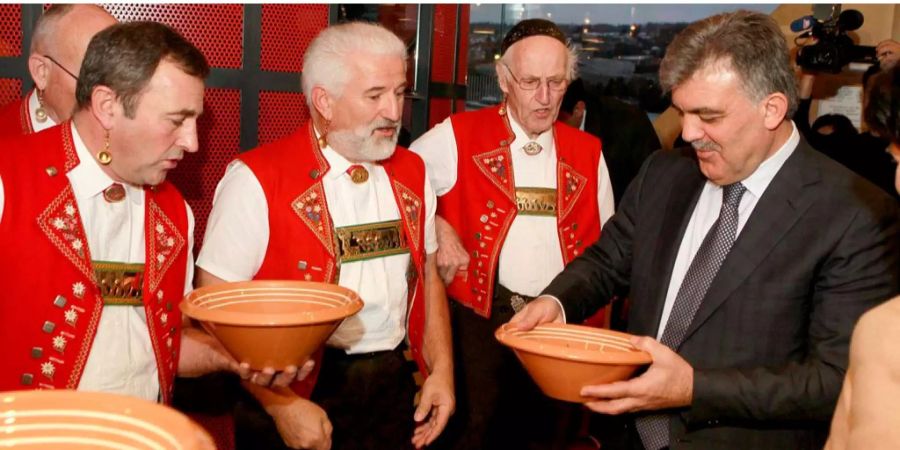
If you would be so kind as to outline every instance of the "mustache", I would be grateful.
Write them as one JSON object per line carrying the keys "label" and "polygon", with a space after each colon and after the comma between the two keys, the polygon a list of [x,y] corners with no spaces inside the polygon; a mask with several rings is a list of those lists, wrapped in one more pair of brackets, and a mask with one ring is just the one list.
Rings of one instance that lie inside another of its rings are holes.
{"label": "mustache", "polygon": [[393,128],[398,132],[401,124],[399,120],[398,121],[383,118],[379,118],[372,123],[369,128],[370,134],[377,129],[382,128]]}
{"label": "mustache", "polygon": [[692,141],[691,146],[696,150],[718,150],[719,146],[713,142],[705,141]]}

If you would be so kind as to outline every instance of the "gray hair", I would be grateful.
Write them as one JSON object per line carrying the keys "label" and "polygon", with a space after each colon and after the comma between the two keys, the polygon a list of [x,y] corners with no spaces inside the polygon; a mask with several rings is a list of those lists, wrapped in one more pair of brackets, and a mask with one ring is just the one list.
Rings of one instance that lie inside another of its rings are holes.
{"label": "gray hair", "polygon": [[406,66],[407,54],[404,42],[392,32],[380,25],[363,22],[349,22],[328,27],[315,38],[305,52],[302,70],[302,89],[308,105],[312,111],[312,89],[317,86],[323,87],[329,94],[340,97],[346,84],[349,80],[350,74],[348,63],[352,54],[357,52],[369,55],[400,57]]}
{"label": "gray hair", "polygon": [[689,79],[695,72],[716,62],[727,62],[743,81],[744,91],[753,101],[760,101],[768,95],[779,92],[787,96],[788,104],[786,117],[792,117],[797,108],[798,89],[795,76],[790,64],[787,44],[784,36],[776,22],[769,15],[744,10],[716,15],[693,23],[679,33],[668,47],[660,68],[660,83],[667,93]]}
{"label": "gray hair", "polygon": [[[572,45],[565,45],[566,51],[566,80],[571,81],[577,78],[577,66],[579,55],[577,50]],[[519,51],[515,49],[516,45],[514,43],[507,52],[505,52],[502,57],[498,60],[498,64],[503,63],[512,68],[512,58],[510,55],[515,51]]]}
{"label": "gray hair", "polygon": [[[73,10],[75,6],[74,4],[54,4],[45,11],[38,19],[35,25],[29,52],[34,53],[38,52],[40,46],[54,39],[53,34],[56,28],[55,26],[57,22]],[[41,49],[43,52],[47,49]]]}

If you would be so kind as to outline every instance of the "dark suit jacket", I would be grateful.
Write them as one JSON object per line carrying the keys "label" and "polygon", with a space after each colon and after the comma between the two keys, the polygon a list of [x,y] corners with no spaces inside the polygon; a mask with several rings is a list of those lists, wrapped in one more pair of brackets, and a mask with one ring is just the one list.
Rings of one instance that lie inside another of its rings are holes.
{"label": "dark suit jacket", "polygon": [[647,157],[661,147],[658,137],[646,113],[637,108],[615,98],[606,96],[594,97],[584,98],[586,115],[584,127],[585,131],[601,139],[603,155],[609,169],[616,207],[618,206],[628,185],[636,176]]}
{"label": "dark suit jacket", "polygon": [[[848,344],[855,321],[866,310],[895,294],[898,290],[897,203],[868,182],[801,142],[765,191],[721,267],[677,352],[695,368],[692,406],[671,412],[670,430],[672,449],[801,449],[822,447],[848,362]],[[605,225],[601,239],[557,276],[544,292],[562,299],[569,323],[579,322],[603,305],[617,286],[630,285],[632,302],[627,329],[633,334],[656,336],[668,284],[682,236],[706,179],[689,151],[659,152],[650,157],[628,190],[616,215]],[[601,428],[611,434],[601,439],[605,448],[615,448],[615,443],[634,448],[634,434],[630,419]]]}

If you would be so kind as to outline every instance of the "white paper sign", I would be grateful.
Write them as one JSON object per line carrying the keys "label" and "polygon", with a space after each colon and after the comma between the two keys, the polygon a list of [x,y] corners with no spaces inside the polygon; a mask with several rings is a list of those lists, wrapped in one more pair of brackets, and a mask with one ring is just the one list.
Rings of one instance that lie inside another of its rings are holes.
{"label": "white paper sign", "polygon": [[858,130],[861,126],[862,102],[862,87],[845,85],[839,88],[835,96],[828,98],[819,100],[818,106],[817,117],[827,114],[840,114],[846,116]]}

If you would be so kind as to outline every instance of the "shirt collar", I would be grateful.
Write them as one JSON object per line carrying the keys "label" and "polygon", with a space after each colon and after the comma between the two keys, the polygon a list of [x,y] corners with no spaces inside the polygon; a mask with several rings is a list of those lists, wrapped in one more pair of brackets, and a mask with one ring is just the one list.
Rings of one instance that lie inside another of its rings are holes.
{"label": "shirt collar", "polygon": [[784,144],[772,155],[761,163],[759,167],[749,176],[745,179],[741,181],[745,188],[757,198],[760,198],[764,192],[786,161],[792,155],[800,141],[799,133],[792,120],[791,122],[792,132]]}
{"label": "shirt collar", "polygon": [[523,151],[522,147],[528,143],[534,141],[541,145],[542,149],[547,150],[554,148],[553,130],[553,126],[539,135],[536,139],[532,140],[517,121],[513,118],[512,114],[507,114],[511,129],[515,135],[515,138],[511,146],[511,151]]}
{"label": "shirt collar", "polygon": [[[87,148],[76,128],[74,122],[70,122],[72,138],[79,164],[67,173],[75,198],[84,199],[91,198],[101,193],[115,181],[105,173]],[[135,195],[140,189],[130,185],[123,183],[126,190],[126,197],[136,201],[141,200]]]}
{"label": "shirt collar", "polygon": [[35,133],[36,133],[57,125],[49,115],[46,116],[46,120],[42,123],[37,121],[36,114],[37,109],[40,105],[38,99],[37,90],[33,89],[29,95],[28,102],[28,106],[32,127]]}

